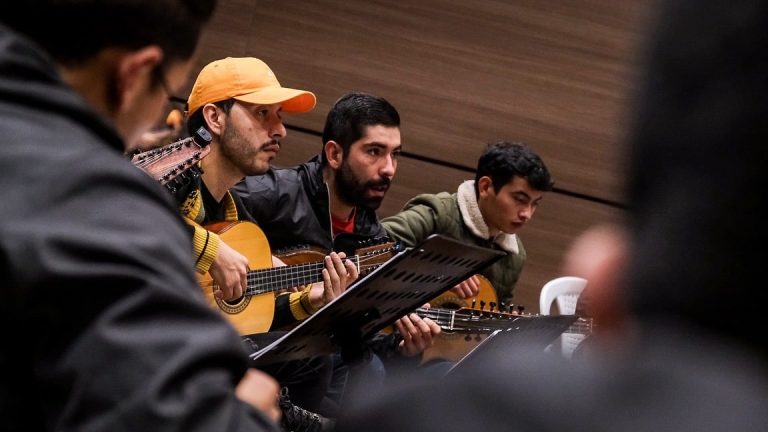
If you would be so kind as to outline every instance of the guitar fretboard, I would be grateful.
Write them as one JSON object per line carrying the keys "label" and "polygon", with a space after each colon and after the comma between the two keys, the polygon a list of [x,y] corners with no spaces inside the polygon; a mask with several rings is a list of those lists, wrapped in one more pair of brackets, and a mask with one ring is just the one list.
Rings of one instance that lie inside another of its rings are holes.
{"label": "guitar fretboard", "polygon": [[[421,318],[429,318],[439,325],[443,331],[471,333],[480,333],[478,334],[490,333],[498,329],[505,329],[513,325],[512,322],[518,319],[535,319],[535,316],[529,316],[495,313],[487,313],[470,309],[460,309],[456,310],[452,309],[436,308],[419,308],[416,312]],[[575,333],[588,335],[592,332],[593,324],[591,319],[579,318],[565,333]]]}
{"label": "guitar fretboard", "polygon": [[[299,286],[303,286],[322,281],[322,270],[325,268],[324,261],[319,261],[310,263],[298,264],[252,271],[248,272],[247,277],[247,287],[245,295],[253,295],[276,291]],[[359,256],[348,257],[354,264],[360,271],[360,260]]]}

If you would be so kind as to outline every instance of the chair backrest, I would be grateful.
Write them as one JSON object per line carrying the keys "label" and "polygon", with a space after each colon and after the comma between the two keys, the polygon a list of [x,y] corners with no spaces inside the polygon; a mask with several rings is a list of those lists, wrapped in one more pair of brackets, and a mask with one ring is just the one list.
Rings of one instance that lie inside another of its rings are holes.
{"label": "chair backrest", "polygon": [[554,279],[546,283],[543,287],[540,294],[540,315],[549,315],[552,303],[556,302],[560,314],[574,314],[578,298],[586,286],[587,280],[583,278],[572,276],[562,276]]}
{"label": "chair backrest", "polygon": [[[540,315],[550,315],[550,310],[553,302],[557,304],[560,315],[571,315],[575,313],[578,299],[587,284],[587,280],[583,278],[572,276],[564,276],[552,280],[546,283],[542,288],[540,295]],[[586,335],[566,332],[559,338],[560,351],[565,358],[571,358],[577,347],[586,337]]]}

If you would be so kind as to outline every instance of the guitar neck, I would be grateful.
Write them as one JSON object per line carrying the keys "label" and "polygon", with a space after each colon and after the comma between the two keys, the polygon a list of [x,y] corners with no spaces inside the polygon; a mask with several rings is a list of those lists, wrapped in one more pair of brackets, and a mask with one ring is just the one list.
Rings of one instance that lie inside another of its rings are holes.
{"label": "guitar neck", "polygon": [[443,331],[466,333],[490,333],[495,330],[508,328],[511,322],[521,317],[520,316],[508,314],[498,314],[498,316],[490,317],[480,311],[476,311],[469,309],[457,309],[429,308],[427,309],[419,308],[416,313],[423,318],[429,318],[441,327]]}
{"label": "guitar neck", "polygon": [[[486,312],[465,308],[460,309],[420,308],[416,312],[421,318],[429,318],[439,325],[443,331],[458,333],[464,333],[481,334],[490,333],[496,330],[509,328],[512,322],[518,319],[533,319],[533,316],[524,316],[505,313]],[[592,333],[593,327],[592,319],[579,318],[566,332],[588,335]]]}
{"label": "guitar neck", "polygon": [[[293,287],[302,286],[322,281],[323,280],[322,271],[325,267],[324,261],[291,265],[251,271],[247,275],[247,286],[246,295],[255,295],[270,292],[274,292]],[[360,271],[360,260],[359,256],[348,257],[354,264]]]}

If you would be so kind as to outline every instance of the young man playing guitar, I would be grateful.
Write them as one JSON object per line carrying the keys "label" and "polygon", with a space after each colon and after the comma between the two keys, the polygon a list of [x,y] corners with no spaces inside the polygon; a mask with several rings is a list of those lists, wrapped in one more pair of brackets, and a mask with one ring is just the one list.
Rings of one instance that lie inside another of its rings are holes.
{"label": "young man playing guitar", "polygon": [[[487,146],[478,161],[475,179],[463,182],[455,193],[422,194],[411,199],[398,214],[382,219],[382,224],[391,237],[408,246],[416,245],[432,234],[442,234],[471,244],[503,250],[509,255],[488,268],[483,273],[495,290],[495,294],[500,304],[511,305],[513,290],[522,270],[526,257],[525,249],[517,233],[533,216],[545,192],[552,190],[553,182],[549,172],[540,157],[524,144],[501,141]],[[480,287],[478,278],[473,277],[454,288],[452,292],[462,299],[477,295]]]}
{"label": "young man playing guitar", "polygon": [[[510,312],[513,289],[520,275],[526,256],[525,249],[517,233],[533,216],[545,192],[551,190],[553,185],[549,172],[540,157],[524,144],[501,142],[488,145],[478,160],[475,180],[464,181],[455,193],[422,194],[411,199],[399,213],[382,220],[382,224],[391,237],[407,246],[415,246],[433,234],[441,234],[471,244],[505,251],[508,255],[490,266],[479,275],[473,276],[434,301],[433,307],[484,307],[487,303],[489,309]],[[431,371],[440,377],[456,358],[441,358],[439,351],[464,353],[476,345],[479,339],[449,338],[438,338],[435,345],[424,357],[432,362]],[[470,298],[480,304],[466,303]]]}
{"label": "young man playing guitar", "polygon": [[[265,173],[280,149],[280,141],[287,135],[282,120],[283,113],[297,113],[309,111],[315,107],[315,96],[310,92],[282,87],[269,67],[257,58],[228,58],[209,63],[199,74],[189,97],[187,126],[191,135],[202,127],[211,134],[210,153],[199,163],[203,175],[185,187],[179,189],[175,195],[182,214],[187,218],[192,233],[197,268],[200,273],[208,272],[213,280],[216,300],[230,301],[242,298],[248,284],[249,259],[228,244],[207,224],[224,221],[248,221],[249,217],[238,197],[228,190],[244,177]],[[325,268],[322,272],[322,283],[314,283],[301,290],[274,297],[274,315],[265,318],[272,323],[267,329],[273,330],[305,318],[343,292],[358,275],[357,268],[341,254],[332,252],[325,259]],[[295,383],[291,390],[293,400],[305,407],[317,402],[323,393],[322,360],[316,366],[309,363],[282,369],[276,378],[284,384]],[[249,336],[249,340],[260,346],[276,338],[275,333]],[[267,264],[281,264],[271,257],[268,246],[264,243]],[[309,371],[298,377],[299,370]],[[271,315],[271,308],[263,312]],[[268,303],[273,298],[268,292]]]}

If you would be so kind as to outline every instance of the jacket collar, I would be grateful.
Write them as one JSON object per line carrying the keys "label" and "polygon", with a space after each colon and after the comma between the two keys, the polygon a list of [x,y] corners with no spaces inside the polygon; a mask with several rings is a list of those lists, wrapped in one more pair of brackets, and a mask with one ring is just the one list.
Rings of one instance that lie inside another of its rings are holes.
{"label": "jacket collar", "polygon": [[[489,229],[483,218],[479,208],[474,188],[474,180],[468,180],[459,185],[457,192],[457,198],[460,212],[464,223],[473,234],[484,239],[491,239]],[[519,253],[518,242],[515,234],[508,234],[501,232],[491,240],[505,251],[517,254]]]}

